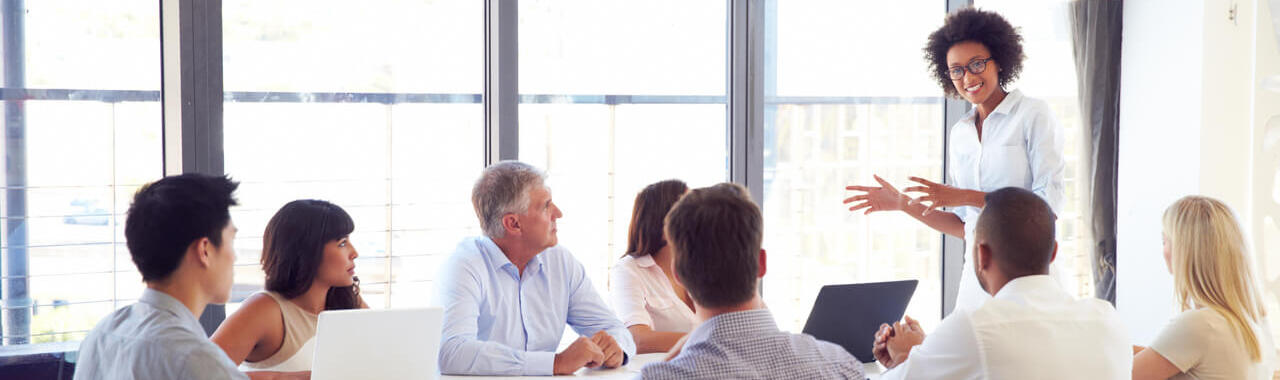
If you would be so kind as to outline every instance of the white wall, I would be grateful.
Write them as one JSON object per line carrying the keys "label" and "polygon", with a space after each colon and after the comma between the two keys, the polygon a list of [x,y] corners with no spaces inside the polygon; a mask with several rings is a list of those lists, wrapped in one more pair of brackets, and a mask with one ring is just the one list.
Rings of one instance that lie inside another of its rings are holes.
{"label": "white wall", "polygon": [[[1280,76],[1280,43],[1277,39],[1272,18],[1274,16],[1280,18],[1280,1],[1260,1],[1255,16],[1257,27],[1254,67],[1253,132],[1254,181],[1253,186],[1252,230],[1254,234],[1253,251],[1257,273],[1262,284],[1275,341],[1280,342],[1280,316],[1280,292],[1280,180],[1280,132],[1280,92],[1263,89],[1260,85],[1264,77]],[[1276,118],[1273,125],[1268,126],[1267,121]]]}
{"label": "white wall", "polygon": [[1161,254],[1161,216],[1165,207],[1184,195],[1201,194],[1220,198],[1249,221],[1251,177],[1250,82],[1252,78],[1252,1],[1235,1],[1241,14],[1235,23],[1227,19],[1230,0],[1196,1],[1129,1],[1124,4],[1124,29],[1122,53],[1117,262],[1117,306],[1136,344],[1148,344],[1175,311],[1172,283]]}

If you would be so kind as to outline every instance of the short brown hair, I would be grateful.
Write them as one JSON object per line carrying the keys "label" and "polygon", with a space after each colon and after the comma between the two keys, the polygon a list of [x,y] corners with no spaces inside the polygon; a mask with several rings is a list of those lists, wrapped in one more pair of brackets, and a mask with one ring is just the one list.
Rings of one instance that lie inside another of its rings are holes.
{"label": "short brown hair", "polygon": [[667,245],[663,230],[664,218],[672,207],[688,189],[687,185],[679,180],[672,179],[650,184],[637,194],[634,205],[628,235],[627,248],[625,254],[637,258],[654,254]]}
{"label": "short brown hair", "polygon": [[712,187],[692,190],[678,201],[666,216],[665,231],[673,252],[675,273],[695,302],[704,307],[725,307],[738,305],[751,300],[755,295],[759,269],[759,254],[762,242],[762,216],[758,205],[741,196]]}

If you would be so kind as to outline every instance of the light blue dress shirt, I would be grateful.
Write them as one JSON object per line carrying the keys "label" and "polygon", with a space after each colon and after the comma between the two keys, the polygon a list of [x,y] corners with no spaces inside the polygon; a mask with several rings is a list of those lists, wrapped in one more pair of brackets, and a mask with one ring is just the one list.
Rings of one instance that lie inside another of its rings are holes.
{"label": "light blue dress shirt", "polygon": [[170,295],[148,288],[143,293],[137,303],[119,309],[102,320],[86,337],[80,346],[74,380],[104,379],[199,379],[214,380],[249,379],[236,366],[222,349],[208,339],[197,319],[185,305]]}
{"label": "light blue dress shirt", "polygon": [[[950,132],[948,177],[951,185],[959,188],[990,192],[1006,187],[1020,187],[1031,191],[1043,198],[1055,212],[1060,212],[1064,196],[1064,176],[1065,164],[1063,156],[1064,142],[1061,128],[1047,102],[1025,96],[1018,90],[1014,90],[995,108],[983,123],[982,135],[978,136],[975,124],[976,108],[971,110],[953,126]],[[970,205],[952,209],[966,223],[966,233],[971,232],[980,210]]]}
{"label": "light blue dress shirt", "polygon": [[[1065,163],[1063,157],[1064,141],[1062,131],[1048,103],[1042,100],[1024,96],[1019,90],[1010,91],[984,122],[980,137],[975,125],[976,109],[971,109],[965,117],[957,122],[950,130],[948,177],[951,185],[959,188],[990,192],[1006,187],[1017,187],[1029,190],[1043,198],[1056,213],[1062,211]],[[971,205],[951,209],[965,224],[966,249],[956,304],[957,309],[974,310],[991,297],[980,287],[970,259],[973,238],[980,209]],[[1050,272],[1056,277],[1061,275],[1054,264]]]}
{"label": "light blue dress shirt", "polygon": [[636,348],[631,335],[595,291],[582,265],[564,248],[556,245],[535,256],[526,266],[523,277],[497,245],[488,237],[473,237],[462,241],[441,269],[437,284],[438,290],[437,302],[445,309],[439,363],[442,374],[481,375],[553,375],[554,355],[567,325],[579,334],[588,337],[603,330],[613,337],[629,358],[635,356]]}

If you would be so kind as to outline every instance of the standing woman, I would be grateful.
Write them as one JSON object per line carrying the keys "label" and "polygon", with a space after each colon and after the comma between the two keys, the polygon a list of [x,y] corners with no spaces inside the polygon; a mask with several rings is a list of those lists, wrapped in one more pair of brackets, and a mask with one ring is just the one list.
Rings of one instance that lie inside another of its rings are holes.
{"label": "standing woman", "polygon": [[238,310],[223,322],[211,339],[223,349],[231,360],[248,371],[277,371],[286,372],[311,370],[316,325],[319,313],[328,310],[367,308],[359,293],[358,282],[354,275],[354,259],[359,255],[348,238],[354,227],[352,218],[339,206],[321,200],[296,200],[285,205],[270,219],[264,233],[261,263],[265,274],[265,290],[249,297]]}
{"label": "standing woman", "polygon": [[[934,77],[946,95],[963,98],[973,104],[973,109],[950,129],[948,145],[948,186],[917,177],[909,178],[919,184],[902,190],[922,194],[914,199],[904,195],[888,182],[875,175],[878,186],[848,186],[847,190],[862,192],[845,200],[845,204],[854,203],[849,211],[902,211],[937,231],[967,240],[972,234],[986,192],[1012,186],[1028,189],[1046,200],[1055,211],[1059,210],[1063,197],[1062,131],[1045,101],[1024,96],[1019,90],[1005,91],[1019,75],[1024,57],[1021,37],[1013,26],[997,13],[969,8],[948,15],[943,26],[929,36],[924,52]],[[990,297],[979,285],[971,262],[965,262],[956,308],[974,309]]]}

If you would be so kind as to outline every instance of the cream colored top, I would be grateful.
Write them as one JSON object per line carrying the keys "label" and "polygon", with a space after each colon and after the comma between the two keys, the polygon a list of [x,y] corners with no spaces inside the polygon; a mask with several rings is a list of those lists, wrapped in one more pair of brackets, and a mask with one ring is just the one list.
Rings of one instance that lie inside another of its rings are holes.
{"label": "cream colored top", "polygon": [[646,325],[655,331],[688,333],[698,325],[694,312],[675,292],[667,276],[650,255],[637,258],[626,256],[613,267],[611,274],[611,299],[613,308],[625,326]]}
{"label": "cream colored top", "polygon": [[1241,340],[1232,329],[1228,320],[1221,314],[1207,307],[1181,312],[1160,333],[1150,347],[1183,372],[1170,378],[1176,380],[1270,380],[1276,367],[1275,346],[1266,320],[1252,326],[1262,346],[1262,361],[1253,362]]}
{"label": "cream colored top", "polygon": [[284,337],[281,347],[276,353],[264,360],[256,362],[245,361],[242,366],[246,371],[278,371],[287,372],[311,370],[314,350],[314,340],[318,315],[303,309],[276,292],[268,291],[261,291],[277,302],[280,307],[284,324]]}

